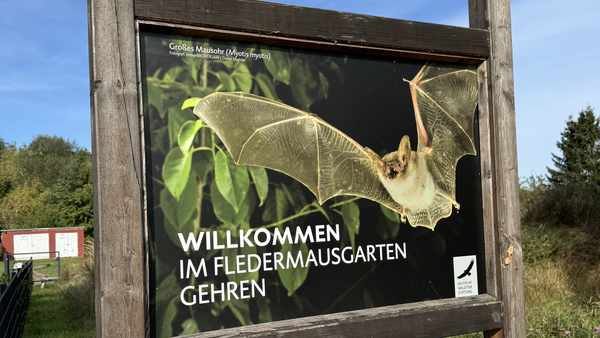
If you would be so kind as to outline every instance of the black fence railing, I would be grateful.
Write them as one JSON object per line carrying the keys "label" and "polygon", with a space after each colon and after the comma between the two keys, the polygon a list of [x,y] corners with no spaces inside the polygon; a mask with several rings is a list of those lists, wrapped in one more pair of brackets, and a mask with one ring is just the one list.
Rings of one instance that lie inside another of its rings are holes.
{"label": "black fence railing", "polygon": [[33,272],[33,261],[31,259],[21,267],[10,273],[10,276],[4,276],[10,279],[7,283],[0,284],[0,338],[20,338],[22,334],[33,288],[32,276]]}
{"label": "black fence railing", "polygon": [[[55,281],[60,279],[60,251],[49,251],[47,252],[41,252],[21,253],[15,254],[5,253],[3,254],[4,268],[4,274],[7,275],[9,274],[11,258],[9,257],[13,257],[13,261],[16,256],[21,257],[25,256],[30,255],[30,260],[34,260],[34,255],[45,254],[55,254],[55,258],[52,258],[57,260],[57,270],[58,268],[57,276],[52,278],[42,278],[42,282],[46,280],[50,280]],[[40,280],[35,281],[39,282]]]}

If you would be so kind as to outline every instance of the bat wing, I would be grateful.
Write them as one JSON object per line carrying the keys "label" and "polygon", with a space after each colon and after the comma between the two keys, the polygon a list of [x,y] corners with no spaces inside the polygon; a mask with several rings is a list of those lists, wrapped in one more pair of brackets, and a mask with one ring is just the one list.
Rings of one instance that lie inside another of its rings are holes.
{"label": "bat wing", "polygon": [[436,186],[436,193],[430,207],[424,210],[408,211],[409,222],[414,226],[419,225],[425,226],[433,229],[439,219],[450,216],[453,204],[458,210],[459,206],[455,199],[455,175],[457,162],[464,155],[476,155],[473,132],[473,121],[478,99],[477,75],[474,69],[467,69],[462,65],[427,63],[410,83],[411,91],[419,135],[417,153],[425,154],[428,167]]}
{"label": "bat wing", "polygon": [[351,195],[369,199],[382,204],[405,216],[404,208],[393,200],[378,178],[375,166],[364,148],[346,135],[316,116],[272,100],[250,94],[236,93],[214,93],[201,100],[194,109],[194,113],[215,131],[229,151],[237,164],[259,166],[272,169],[288,175],[305,185],[317,198],[321,204],[333,197],[341,195]]}

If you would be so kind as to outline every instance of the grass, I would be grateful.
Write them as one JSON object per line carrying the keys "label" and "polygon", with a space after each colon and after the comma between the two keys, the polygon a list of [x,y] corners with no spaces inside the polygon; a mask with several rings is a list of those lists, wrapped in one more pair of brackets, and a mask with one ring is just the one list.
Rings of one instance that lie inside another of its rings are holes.
{"label": "grass", "polygon": [[42,289],[39,285],[35,285],[33,292],[23,335],[23,338],[86,338],[95,336],[95,322],[85,318],[74,316],[72,311],[69,307],[59,285],[53,284],[48,284]]}
{"label": "grass", "polygon": [[543,225],[523,223],[524,273],[524,284],[527,319],[528,337],[600,337],[600,246],[597,239],[598,229],[587,227],[553,227],[547,228]]}
{"label": "grass", "polygon": [[[61,259],[60,271],[61,277],[57,284],[46,283],[45,288],[35,284],[23,336],[25,338],[95,337],[94,290],[93,242],[87,242],[85,248],[85,258],[67,257]],[[34,266],[47,265],[51,266],[41,269],[36,269],[47,276],[58,276],[58,262],[53,259],[49,260],[35,260]]]}
{"label": "grass", "polygon": [[[58,277],[58,260],[51,258],[53,259],[46,259],[34,260],[33,264],[34,267],[39,266],[49,265],[48,267],[35,269],[36,271],[41,273],[48,277]],[[81,261],[81,257],[65,257],[60,259],[61,268],[65,266],[72,266],[76,265]]]}

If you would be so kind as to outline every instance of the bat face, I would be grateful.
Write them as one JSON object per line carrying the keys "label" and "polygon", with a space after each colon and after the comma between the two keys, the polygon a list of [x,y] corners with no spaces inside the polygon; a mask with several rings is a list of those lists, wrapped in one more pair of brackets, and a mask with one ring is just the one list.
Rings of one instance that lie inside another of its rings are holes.
{"label": "bat face", "polygon": [[406,157],[399,158],[397,152],[396,152],[385,155],[383,159],[385,166],[385,175],[388,180],[395,181],[400,180],[406,174],[408,167],[408,161],[406,161]]}
{"label": "bat face", "polygon": [[418,210],[427,209],[432,203],[435,191],[435,187],[432,176],[427,169],[427,165],[424,158],[427,154],[421,154],[414,152],[410,152],[408,154],[403,154],[399,151],[385,155],[382,159],[385,165],[384,170],[378,173],[382,183],[392,198],[398,203],[411,210]]}
{"label": "bat face", "polygon": [[[385,176],[388,180],[393,181],[400,181],[404,179],[410,167],[415,165],[410,164],[412,153],[410,146],[410,139],[406,134],[402,139],[400,143],[399,148],[397,152],[389,153],[383,157],[383,161],[385,166],[383,171]],[[413,155],[413,161],[415,158]]]}

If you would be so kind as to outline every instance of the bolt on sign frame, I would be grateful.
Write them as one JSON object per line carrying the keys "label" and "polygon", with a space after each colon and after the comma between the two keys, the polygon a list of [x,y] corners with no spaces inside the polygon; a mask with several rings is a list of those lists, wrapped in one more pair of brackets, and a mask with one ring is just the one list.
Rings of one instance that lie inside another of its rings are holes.
{"label": "bolt on sign frame", "polygon": [[487,337],[524,337],[525,331],[522,252],[521,248],[512,60],[512,45],[509,0],[469,0],[470,29],[248,0],[124,0],[118,1],[88,0],[91,107],[93,140],[96,278],[97,337],[145,337],[153,335],[152,298],[148,216],[150,212],[146,190],[144,137],[148,127],[143,119],[140,34],[153,32],[306,49],[322,52],[341,52],[349,55],[387,57],[475,65],[479,90],[477,119],[482,218],[483,226],[485,293],[470,297],[446,298],[305,317],[193,334],[192,337],[292,336],[297,337],[334,336],[353,337],[376,336],[436,337],[483,331]]}

